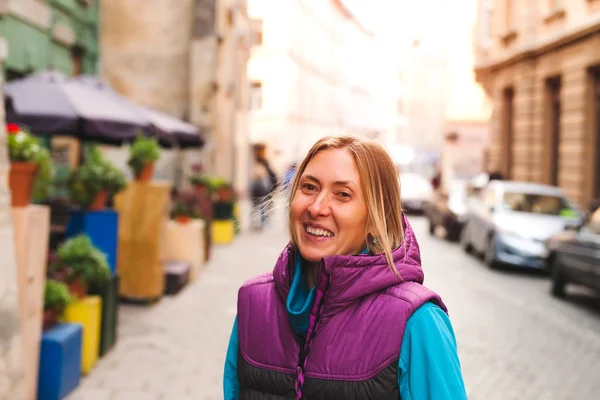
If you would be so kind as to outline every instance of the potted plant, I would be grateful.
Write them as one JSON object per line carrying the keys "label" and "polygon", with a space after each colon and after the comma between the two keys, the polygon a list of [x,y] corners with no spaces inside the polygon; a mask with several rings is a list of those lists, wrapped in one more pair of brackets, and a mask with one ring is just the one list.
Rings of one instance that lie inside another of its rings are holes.
{"label": "potted plant", "polygon": [[49,195],[52,179],[53,167],[49,152],[39,144],[37,139],[29,133],[25,131],[15,124],[7,124],[9,156],[10,160],[9,184],[11,191],[11,205],[14,207],[23,207],[28,205],[31,201],[33,188],[35,183],[35,190],[37,198]]}
{"label": "potted plant", "polygon": [[72,202],[81,207],[90,210],[102,210],[105,206],[107,197],[109,193],[113,194],[122,190],[126,184],[124,174],[115,166],[103,157],[99,149],[94,144],[88,150],[86,159],[82,165],[73,173],[69,180],[69,189]]}
{"label": "potted plant", "polygon": [[187,190],[179,193],[175,199],[173,207],[171,211],[171,215],[173,219],[180,223],[188,223],[192,218],[196,218],[198,215],[196,208],[197,206],[197,197],[194,191]]}
{"label": "potted plant", "polygon": [[84,234],[80,234],[67,240],[59,247],[56,257],[56,261],[51,268],[54,276],[65,282],[68,286],[71,293],[78,298],[82,298],[86,296],[89,285],[103,285],[110,279],[110,271],[106,255],[93,245],[88,236]]}
{"label": "potted plant", "polygon": [[160,157],[161,153],[161,149],[156,139],[145,137],[140,134],[132,144],[129,149],[130,156],[129,157],[128,164],[132,169],[136,178],[141,181],[150,181],[153,175],[154,164]]}
{"label": "potted plant", "polygon": [[52,279],[47,279],[45,284],[44,299],[43,330],[49,329],[55,325],[58,320],[63,314],[67,306],[72,303],[74,299],[69,292],[68,287],[62,282]]}

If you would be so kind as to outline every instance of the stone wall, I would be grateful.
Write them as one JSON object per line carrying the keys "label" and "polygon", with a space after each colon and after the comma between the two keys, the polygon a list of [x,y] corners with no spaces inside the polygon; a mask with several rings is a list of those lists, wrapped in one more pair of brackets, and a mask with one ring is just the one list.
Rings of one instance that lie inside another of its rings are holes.
{"label": "stone wall", "polygon": [[118,92],[139,103],[165,112],[180,118],[186,118],[188,113],[189,67],[189,47],[192,35],[193,11],[194,0],[178,0],[175,7],[172,0],[153,0],[150,7],[147,0],[102,0],[100,15],[100,33],[101,73]]}
{"label": "stone wall", "polygon": [[[20,400],[24,398],[22,384],[23,380],[22,361],[22,350],[18,312],[17,281],[17,269],[13,235],[12,220],[8,182],[9,165],[4,118],[4,109],[3,106],[0,110],[0,241],[0,399]],[[0,37],[0,61],[6,57],[6,42]],[[3,83],[0,76],[0,88]]]}

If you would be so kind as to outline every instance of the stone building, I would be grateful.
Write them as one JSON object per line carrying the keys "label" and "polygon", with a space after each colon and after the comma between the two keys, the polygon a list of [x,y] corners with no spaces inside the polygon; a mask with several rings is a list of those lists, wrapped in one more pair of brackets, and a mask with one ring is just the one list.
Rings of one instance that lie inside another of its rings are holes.
{"label": "stone building", "polygon": [[518,1],[513,0],[479,0],[476,46],[476,75],[492,99],[494,109],[491,119],[491,142],[488,167],[500,169],[508,178],[557,185],[582,206],[587,207],[591,199],[600,197],[600,0],[551,1],[547,0]]}
{"label": "stone building", "polygon": [[248,72],[250,83],[250,136],[254,144],[265,145],[267,158],[281,176],[290,163],[298,161],[316,140],[323,136],[346,133],[375,135],[384,138],[386,130],[393,129],[396,113],[395,102],[388,92],[395,89],[389,82],[397,77],[397,72],[385,58],[377,37],[365,27],[341,0],[308,1],[304,0],[276,1],[249,0],[249,12],[254,29]]}
{"label": "stone building", "polygon": [[[171,0],[153,0],[151,8],[146,0],[102,0],[100,36],[101,60],[101,74],[116,90],[138,103],[157,109],[188,121],[206,130],[209,143],[204,154],[204,163],[210,172],[233,181],[238,191],[245,192],[248,156],[246,117],[247,110],[246,67],[248,52],[249,28],[245,0],[179,0],[176,7]],[[187,158],[188,165],[198,159],[199,154],[191,154]]]}

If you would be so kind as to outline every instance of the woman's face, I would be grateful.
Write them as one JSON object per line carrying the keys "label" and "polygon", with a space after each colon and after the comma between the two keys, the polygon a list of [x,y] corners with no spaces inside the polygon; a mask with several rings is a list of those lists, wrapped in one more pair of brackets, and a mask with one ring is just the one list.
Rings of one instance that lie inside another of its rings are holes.
{"label": "woman's face", "polygon": [[297,246],[303,258],[310,262],[318,262],[324,257],[334,255],[350,255],[360,253],[365,245],[366,237],[367,209],[358,170],[353,156],[346,149],[322,150],[309,162],[301,177],[291,208],[291,218],[292,228],[297,240]]}

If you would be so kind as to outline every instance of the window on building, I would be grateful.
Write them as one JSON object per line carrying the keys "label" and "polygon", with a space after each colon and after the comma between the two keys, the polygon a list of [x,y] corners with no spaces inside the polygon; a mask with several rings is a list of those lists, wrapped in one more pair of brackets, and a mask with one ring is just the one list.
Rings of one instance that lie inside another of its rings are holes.
{"label": "window on building", "polygon": [[592,75],[593,87],[592,86],[593,94],[593,107],[594,115],[593,115],[596,146],[594,159],[596,164],[593,170],[595,174],[594,181],[594,190],[593,195],[595,199],[600,198],[600,127],[600,70],[595,70]]}
{"label": "window on building", "polygon": [[75,77],[76,76],[83,74],[83,49],[79,48],[80,47],[76,47],[72,49],[71,54],[71,67],[72,73]]}
{"label": "window on building", "polygon": [[546,89],[546,112],[548,124],[548,137],[546,145],[546,163],[548,183],[552,185],[558,185],[559,157],[560,125],[561,101],[560,96],[561,82],[559,77],[546,80],[545,91]]}
{"label": "window on building", "polygon": [[256,81],[251,83],[250,88],[250,95],[249,104],[250,110],[258,110],[262,108],[262,83]]}
{"label": "window on building", "polygon": [[251,45],[254,46],[261,46],[263,43],[263,21],[259,19],[255,19],[253,20],[252,21],[252,40]]}
{"label": "window on building", "polygon": [[504,174],[508,180],[512,177],[512,152],[514,121],[514,88],[505,88],[503,95],[503,111],[501,139],[501,151],[500,156],[502,157]]}

